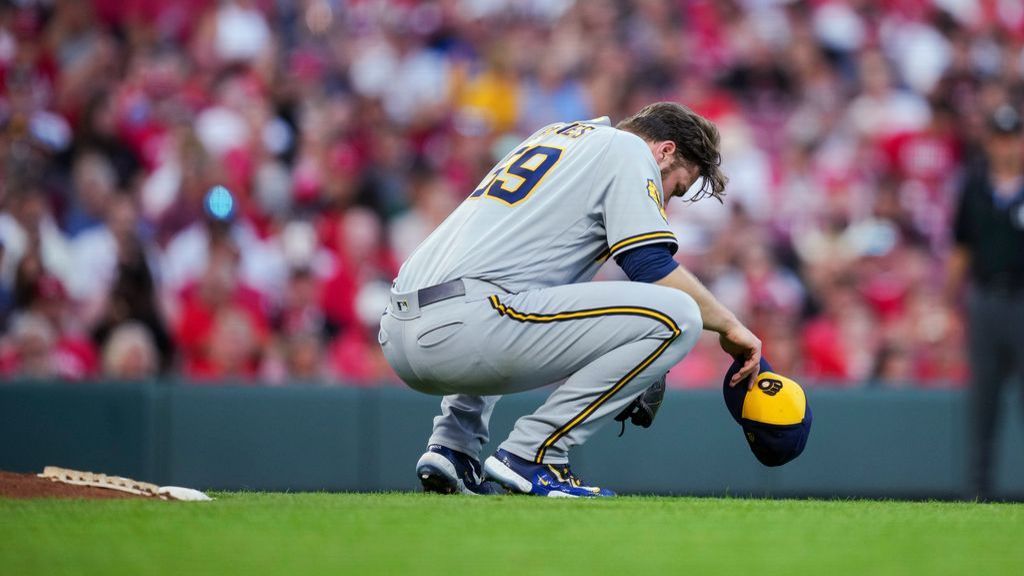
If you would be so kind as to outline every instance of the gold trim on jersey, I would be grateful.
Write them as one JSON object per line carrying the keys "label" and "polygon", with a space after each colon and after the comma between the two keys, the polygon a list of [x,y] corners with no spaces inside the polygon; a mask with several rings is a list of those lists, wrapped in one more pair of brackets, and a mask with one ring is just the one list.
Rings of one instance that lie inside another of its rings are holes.
{"label": "gold trim on jersey", "polygon": [[657,239],[667,239],[677,243],[678,241],[672,232],[668,231],[657,231],[659,232],[646,233],[628,237],[616,243],[609,248],[606,249],[594,260],[599,261],[603,261],[622,249],[640,242]]}
{"label": "gold trim on jersey", "polygon": [[633,306],[604,307],[564,312],[552,314],[522,313],[500,302],[497,295],[491,295],[489,300],[493,308],[501,315],[521,322],[538,323],[545,323],[614,315],[627,315],[651,318],[665,325],[671,332],[671,336],[663,341],[654,351],[612,386],[565,424],[557,429],[542,443],[535,456],[534,462],[540,465],[547,450],[555,443],[584,421],[603,404],[658,358],[681,333],[680,328],[670,317],[653,309]]}

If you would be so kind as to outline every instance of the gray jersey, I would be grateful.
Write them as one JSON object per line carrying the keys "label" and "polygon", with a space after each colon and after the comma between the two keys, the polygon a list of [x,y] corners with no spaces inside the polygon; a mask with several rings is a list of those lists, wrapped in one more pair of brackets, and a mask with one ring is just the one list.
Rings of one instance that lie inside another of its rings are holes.
{"label": "gray jersey", "polygon": [[490,281],[511,292],[589,281],[607,258],[643,245],[668,242],[675,248],[677,242],[668,225],[663,208],[660,171],[648,146],[640,137],[611,127],[607,117],[591,121],[553,124],[538,131],[500,161],[466,200],[419,246],[401,268],[394,289],[405,292],[460,278],[474,278]]}

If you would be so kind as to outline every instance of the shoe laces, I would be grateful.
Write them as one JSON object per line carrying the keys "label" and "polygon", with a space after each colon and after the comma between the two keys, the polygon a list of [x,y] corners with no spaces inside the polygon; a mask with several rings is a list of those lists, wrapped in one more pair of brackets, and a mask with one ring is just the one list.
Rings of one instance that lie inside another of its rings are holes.
{"label": "shoe laces", "polygon": [[573,487],[580,487],[583,485],[583,481],[576,476],[574,474],[568,465],[555,466],[549,464],[548,467],[555,475],[559,481],[568,483]]}
{"label": "shoe laces", "polygon": [[482,469],[479,462],[466,454],[455,450],[449,449],[454,455],[455,459],[459,461],[464,467],[468,473],[468,479],[473,485],[478,485],[483,481],[482,474]]}
{"label": "shoe laces", "polygon": [[483,482],[482,469],[479,462],[467,457],[467,461],[470,480],[472,483],[478,485]]}

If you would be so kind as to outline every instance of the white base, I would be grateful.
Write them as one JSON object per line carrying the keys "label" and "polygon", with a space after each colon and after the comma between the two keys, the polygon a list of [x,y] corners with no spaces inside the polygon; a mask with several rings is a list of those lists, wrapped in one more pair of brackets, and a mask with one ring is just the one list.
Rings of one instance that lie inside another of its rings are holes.
{"label": "white base", "polygon": [[158,489],[158,494],[169,497],[174,500],[183,501],[211,501],[212,499],[204,493],[198,490],[188,488],[172,486],[165,486]]}

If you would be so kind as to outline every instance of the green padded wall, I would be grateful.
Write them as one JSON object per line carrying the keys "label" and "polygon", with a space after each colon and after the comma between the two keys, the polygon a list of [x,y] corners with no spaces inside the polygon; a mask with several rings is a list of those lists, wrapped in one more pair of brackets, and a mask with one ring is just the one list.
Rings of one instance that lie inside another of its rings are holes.
{"label": "green padded wall", "polygon": [[[405,490],[418,488],[412,468],[424,446],[439,399],[390,385],[375,388],[294,386],[279,388],[175,385],[171,383],[112,384],[20,383],[0,384],[0,470],[37,471],[49,464],[123,475],[159,483],[218,489],[285,490]],[[955,391],[866,389],[809,391],[816,422],[804,456],[777,470],[763,467],[750,454],[739,429],[728,416],[718,390],[670,391],[653,428],[644,430],[629,426],[621,439],[617,422],[608,426],[572,456],[578,473],[622,492],[844,497],[954,497],[963,493],[966,476],[964,395]],[[1007,398],[996,486],[1004,496],[1024,498],[1024,427],[1019,402]],[[528,412],[544,400],[543,391],[504,397],[494,413],[490,450],[504,437],[517,416]]]}

